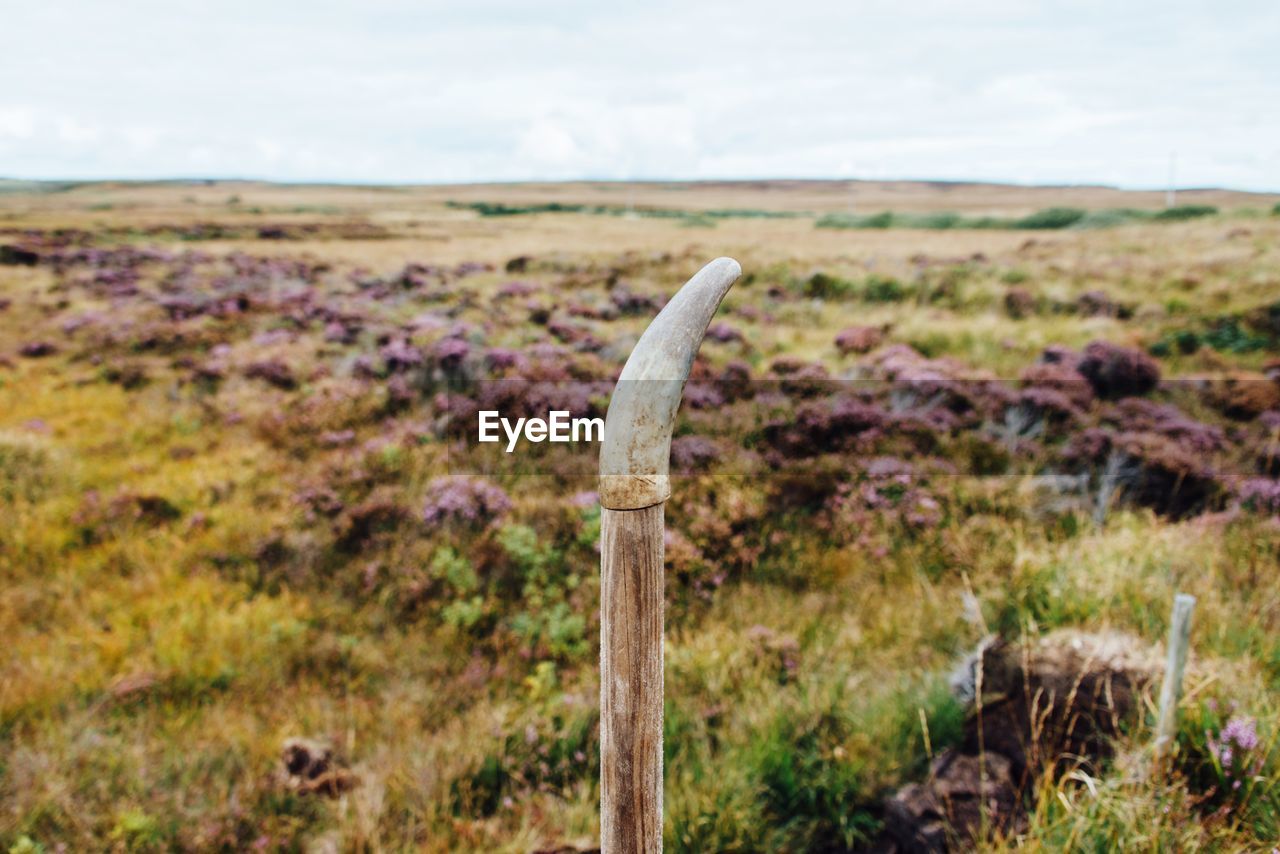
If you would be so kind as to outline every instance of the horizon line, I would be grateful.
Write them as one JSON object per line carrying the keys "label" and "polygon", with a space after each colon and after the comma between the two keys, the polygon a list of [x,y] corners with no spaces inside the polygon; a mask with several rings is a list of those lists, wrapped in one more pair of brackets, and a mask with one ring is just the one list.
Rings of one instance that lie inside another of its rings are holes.
{"label": "horizon line", "polygon": [[753,177],[639,178],[594,177],[395,181],[327,179],[285,179],[265,177],[230,176],[98,177],[24,177],[0,175],[0,184],[92,185],[97,184],[264,184],[291,187],[395,188],[591,184],[689,184],[811,183],[819,184],[925,184],[958,186],[984,186],[1032,189],[1097,189],[1128,193],[1159,193],[1171,190],[1178,193],[1222,192],[1264,196],[1280,196],[1280,189],[1248,189],[1225,186],[1130,186],[1089,181],[1036,183],[1010,180],[906,177],[884,178],[790,176]]}

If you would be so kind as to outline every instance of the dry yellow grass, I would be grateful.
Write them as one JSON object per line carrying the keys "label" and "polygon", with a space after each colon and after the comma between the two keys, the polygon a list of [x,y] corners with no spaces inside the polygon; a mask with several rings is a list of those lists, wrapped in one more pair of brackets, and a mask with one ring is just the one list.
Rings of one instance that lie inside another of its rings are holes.
{"label": "dry yellow grass", "polygon": [[[591,653],[547,657],[509,637],[497,642],[440,619],[445,592],[409,607],[386,576],[427,571],[439,544],[411,528],[368,552],[341,553],[303,520],[295,495],[360,467],[416,513],[445,456],[437,442],[337,464],[302,439],[266,429],[274,414],[295,415],[349,378],[316,378],[294,395],[231,375],[212,402],[185,389],[177,357],[208,355],[198,348],[173,354],[143,350],[110,355],[146,370],[152,382],[131,391],[102,379],[102,366],[70,352],[0,368],[0,436],[58,473],[41,497],[0,505],[0,841],[19,850],[240,850],[260,842],[270,849],[525,851],[565,844],[586,847],[596,838],[595,783],[573,751],[588,747],[597,686]],[[1180,201],[1221,205],[1224,215],[1186,223],[1043,232],[815,229],[813,218],[722,218],[712,227],[665,219],[567,213],[485,218],[446,202],[575,203],[703,210],[733,208],[796,211],[950,210],[1018,215],[1053,205],[1158,208],[1161,194],[1046,188],[836,182],[761,182],[688,186],[592,184],[387,188],[214,185],[87,185],[55,193],[0,193],[0,228],[116,229],[102,241],[310,258],[389,275],[409,262],[502,264],[521,254],[608,267],[627,253],[673,255],[646,275],[643,289],[668,292],[706,257],[734,254],[752,276],[729,297],[725,310],[765,306],[758,315],[727,314],[750,342],[741,351],[760,365],[781,354],[824,363],[836,376],[855,368],[834,349],[834,334],[850,324],[889,325],[889,340],[1013,376],[1050,343],[1077,346],[1096,338],[1147,346],[1181,325],[1270,304],[1280,295],[1280,218],[1232,212],[1270,209],[1277,197],[1211,191],[1180,194]],[[1197,594],[1197,654],[1226,662],[1215,682],[1192,681],[1196,699],[1235,700],[1271,734],[1280,720],[1280,613],[1274,581],[1280,535],[1271,523],[1249,517],[1172,522],[1142,510],[1117,512],[1101,528],[1047,526],[1002,484],[947,484],[959,513],[928,533],[893,537],[886,552],[824,542],[800,522],[782,532],[796,542],[707,597],[674,608],[668,638],[668,839],[671,850],[789,850],[850,844],[875,830],[874,804],[925,766],[922,716],[937,748],[958,731],[960,713],[943,686],[950,662],[991,628],[1013,634],[1067,627],[1122,631],[1156,641],[1175,590]],[[1238,850],[1263,848],[1280,829],[1273,779],[1254,804],[1217,819],[1191,806],[1193,782],[1133,784],[1116,774],[1094,790],[1048,779],[1026,835],[993,846]],[[521,484],[513,513],[556,558],[547,582],[531,550],[483,543],[491,562],[518,580],[489,616],[504,627],[528,598],[563,596],[590,615],[596,584],[588,518]],[[60,311],[113,307],[61,290],[49,268],[0,267],[0,356],[60,322]],[[329,737],[363,782],[332,802],[289,794],[277,780],[280,742],[297,734]],[[766,300],[770,285],[791,288],[817,271],[851,281],[954,277],[959,286],[943,300]],[[385,227],[387,238],[180,241],[145,228],[212,222],[243,227],[355,221]],[[1063,305],[1096,288],[1137,307],[1131,320],[1053,312],[1013,321],[1002,302],[1014,282]],[[1208,348],[1164,360],[1169,374],[1260,367],[1273,351],[1227,353]],[[155,525],[92,516],[118,495],[163,496],[180,517]],[[381,424],[357,402],[297,421],[298,433],[351,418],[362,441],[380,437]],[[316,335],[251,347],[296,363],[334,364]],[[577,774],[539,776],[543,752],[564,750]],[[517,274],[496,273],[466,281],[484,299]],[[483,325],[487,301],[457,307],[456,318]],[[1149,733],[1139,722],[1122,747],[1139,749]],[[632,316],[612,328],[632,333],[646,318]]]}

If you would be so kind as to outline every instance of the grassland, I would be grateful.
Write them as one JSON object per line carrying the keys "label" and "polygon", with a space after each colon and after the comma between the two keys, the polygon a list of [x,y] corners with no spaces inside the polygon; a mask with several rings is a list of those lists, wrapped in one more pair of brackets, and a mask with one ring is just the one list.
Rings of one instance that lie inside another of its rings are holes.
{"label": "grassland", "polygon": [[[217,183],[12,186],[0,199],[0,379],[0,842],[10,850],[581,850],[596,840],[596,513],[586,483],[567,477],[450,478],[453,407],[504,376],[573,389],[609,380],[656,306],[707,259],[732,254],[748,274],[727,300],[698,370],[703,381],[744,371],[753,393],[689,408],[682,431],[695,464],[669,508],[665,838],[669,851],[858,850],[882,843],[883,800],[963,736],[968,711],[946,686],[956,662],[988,634],[1035,638],[1068,628],[1161,641],[1175,590],[1197,595],[1193,657],[1175,763],[1164,775],[1138,773],[1154,716],[1148,695],[1103,757],[1045,771],[1026,798],[1027,822],[981,841],[989,850],[1268,850],[1280,837],[1280,497],[1274,460],[1280,421],[1280,222],[1273,197],[1213,191],[1181,192],[1178,201],[1219,211],[1184,221],[1156,221],[1161,196],[1096,188],[764,182],[693,185],[574,184],[411,188],[309,187]],[[357,784],[328,796],[294,786],[281,771],[281,745],[295,735],[327,741]],[[1146,211],[1093,228],[918,228],[941,211],[1001,225],[1049,208]],[[954,406],[848,392],[860,381],[939,383]],[[1260,743],[1225,763],[1220,748],[1230,719],[1252,721]],[[821,217],[862,217],[886,210],[906,227],[818,228]],[[823,400],[855,397],[866,425],[850,428]],[[1046,369],[1055,346],[1104,366]],[[866,462],[897,460],[888,478]]]}

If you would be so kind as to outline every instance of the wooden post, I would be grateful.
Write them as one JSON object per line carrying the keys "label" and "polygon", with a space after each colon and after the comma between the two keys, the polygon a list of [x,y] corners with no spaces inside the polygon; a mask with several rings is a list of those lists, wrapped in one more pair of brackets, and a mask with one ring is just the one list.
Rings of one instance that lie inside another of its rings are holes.
{"label": "wooden post", "polygon": [[1164,679],[1161,691],[1154,749],[1157,759],[1161,757],[1173,742],[1176,734],[1177,707],[1181,696],[1183,675],[1188,655],[1191,618],[1196,602],[1195,597],[1188,594],[1177,594],[1174,603],[1169,634]]}
{"label": "wooden post", "polygon": [[677,293],[641,336],[621,373],[607,413],[600,459],[601,543],[601,808],[601,854],[655,854],[662,851],[664,542],[664,505],[670,495],[669,466],[671,436],[685,383],[708,324],[724,296],[742,271],[736,261],[724,257],[708,264]]}
{"label": "wooden post", "polygon": [[647,852],[662,850],[663,616],[664,504],[638,510],[601,510],[601,846],[606,852]]}

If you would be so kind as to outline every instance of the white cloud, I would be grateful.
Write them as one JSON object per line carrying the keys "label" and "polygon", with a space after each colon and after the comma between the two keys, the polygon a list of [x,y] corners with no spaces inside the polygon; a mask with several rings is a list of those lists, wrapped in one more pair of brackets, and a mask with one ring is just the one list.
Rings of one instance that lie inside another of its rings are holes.
{"label": "white cloud", "polygon": [[547,119],[541,119],[536,121],[522,134],[518,151],[519,159],[534,169],[549,169],[556,171],[567,169],[572,170],[576,161],[580,159],[582,155],[572,135],[560,123]]}
{"label": "white cloud", "polygon": [[82,122],[71,116],[60,116],[55,122],[57,141],[74,145],[95,142],[101,137],[102,132],[99,127]]}
{"label": "white cloud", "polygon": [[22,104],[0,102],[1,173],[23,177],[153,177],[193,175],[370,181],[430,181],[588,177],[633,178],[804,176],[918,177],[1162,185],[1170,150],[1178,151],[1181,183],[1280,190],[1280,110],[1280,59],[1270,39],[1280,28],[1280,7],[1262,0],[1236,3],[1229,15],[1216,8],[1137,0],[1128,4],[999,0],[847,3],[789,0],[784,10],[764,0],[599,5],[581,0],[549,4],[504,0],[447,3],[376,0],[315,4],[229,0],[215,6],[147,0],[120,5],[71,0],[28,7],[10,26],[0,76],[22,82]]}
{"label": "white cloud", "polygon": [[0,108],[0,138],[5,137],[22,140],[31,138],[35,132],[35,114],[29,109],[20,107]]}

